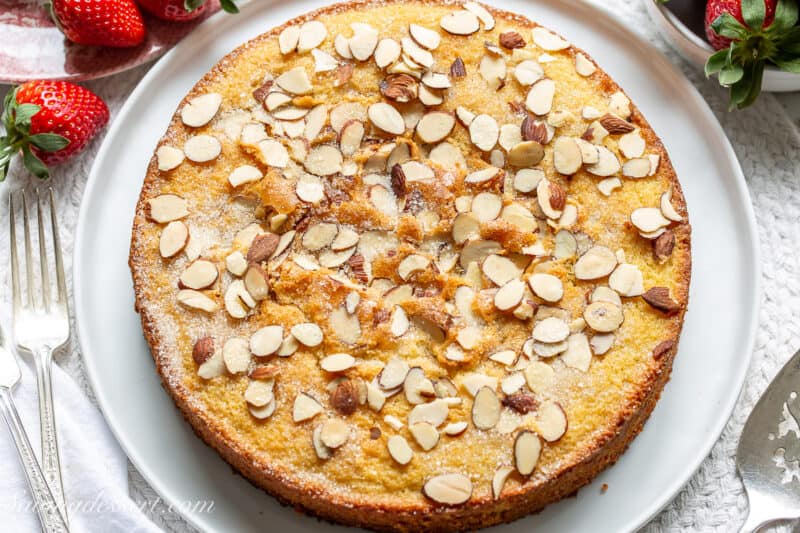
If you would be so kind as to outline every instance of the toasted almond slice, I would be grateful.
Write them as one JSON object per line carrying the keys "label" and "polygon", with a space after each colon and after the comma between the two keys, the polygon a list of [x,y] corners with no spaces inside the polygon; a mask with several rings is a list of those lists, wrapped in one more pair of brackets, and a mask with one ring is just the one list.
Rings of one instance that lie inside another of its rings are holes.
{"label": "toasted almond slice", "polygon": [[510,475],[514,470],[514,468],[506,466],[502,466],[497,469],[493,477],[492,484],[492,491],[493,499],[497,500],[500,496],[503,488],[507,480]]}
{"label": "toasted almond slice", "polygon": [[603,301],[612,303],[622,308],[622,302],[617,292],[613,291],[609,287],[601,286],[597,286],[590,296],[590,303]]}
{"label": "toasted almond slice", "polygon": [[262,179],[263,175],[261,171],[258,168],[251,165],[242,165],[233,170],[228,177],[229,182],[232,187],[238,187],[244,184],[254,182]]}
{"label": "toasted almond slice", "polygon": [[606,196],[610,196],[614,190],[622,187],[622,183],[620,179],[616,177],[602,179],[597,185],[599,191]]}
{"label": "toasted almond slice", "polygon": [[311,109],[305,117],[306,126],[305,124],[304,136],[307,140],[312,141],[319,135],[327,119],[327,106],[323,105],[318,105]]}
{"label": "toasted almond slice", "polygon": [[279,35],[278,40],[280,52],[285,55],[290,53],[296,50],[300,36],[300,27],[295,25],[287,26]]}
{"label": "toasted almond slice", "polygon": [[571,175],[576,173],[581,167],[583,163],[583,159],[581,149],[574,138],[566,137],[559,137],[555,142],[553,159],[556,170],[560,173],[566,175]]}
{"label": "toasted almond slice", "polygon": [[659,208],[638,208],[631,213],[631,222],[640,232],[649,233],[655,232],[669,225],[671,221],[664,216]]}
{"label": "toasted almond slice", "polygon": [[303,235],[302,244],[305,248],[312,252],[317,251],[331,244],[337,235],[339,230],[337,224],[324,222],[315,224],[309,227]]}
{"label": "toasted almond slice", "polygon": [[210,135],[196,135],[189,138],[184,145],[184,153],[189,160],[200,163],[211,161],[220,155],[222,147],[218,139]]}
{"label": "toasted almond slice", "polygon": [[507,258],[499,255],[488,255],[481,265],[481,269],[485,276],[498,286],[504,285],[513,279],[518,278],[521,274],[521,270],[514,262]]}
{"label": "toasted almond slice", "polygon": [[578,211],[576,206],[572,204],[566,204],[562,213],[562,215],[559,219],[557,225],[558,228],[568,228],[574,225],[577,221],[578,215]]}
{"label": "toasted almond slice", "polygon": [[553,275],[544,273],[535,273],[527,280],[530,286],[535,295],[548,302],[558,302],[563,296],[563,285],[561,280],[557,277]]}
{"label": "toasted almond slice", "polygon": [[642,178],[648,176],[650,171],[651,164],[648,158],[636,158],[635,159],[631,159],[625,162],[622,167],[622,174],[627,177],[634,178]]}
{"label": "toasted almond slice", "polygon": [[586,77],[590,76],[596,71],[596,67],[593,62],[586,57],[583,53],[578,53],[575,57],[575,64],[576,72],[580,75]]}
{"label": "toasted almond slice", "polygon": [[342,153],[337,147],[330,145],[319,145],[312,148],[304,162],[304,166],[307,171],[315,175],[326,176],[335,174],[341,171],[343,160]]}
{"label": "toasted almond slice", "polygon": [[612,303],[604,301],[597,301],[588,305],[584,311],[583,316],[589,326],[594,330],[601,333],[609,333],[615,331],[622,323],[624,318],[622,310],[620,307]]}
{"label": "toasted almond slice", "polygon": [[504,56],[490,55],[488,54],[483,56],[479,64],[478,72],[487,83],[492,90],[498,90],[504,85],[507,72],[506,62]]}
{"label": "toasted almond slice", "polygon": [[583,372],[587,372],[591,362],[592,354],[588,340],[585,334],[580,332],[571,334],[567,340],[568,347],[566,351],[562,353],[560,357],[562,362],[568,366],[574,368]]}
{"label": "toasted almond slice", "polygon": [[416,272],[424,270],[430,265],[430,260],[424,256],[413,254],[403,259],[398,266],[398,274],[405,282]]}
{"label": "toasted almond slice", "polygon": [[299,393],[295,398],[293,406],[293,422],[298,423],[312,419],[323,411],[323,406],[313,397],[306,393]]}
{"label": "toasted almond slice", "polygon": [[258,380],[250,382],[244,393],[244,397],[248,404],[257,407],[263,407],[275,400],[273,391],[274,383],[274,380],[264,381]]}
{"label": "toasted almond slice", "polygon": [[488,192],[484,192],[476,195],[471,205],[472,214],[481,222],[487,222],[496,219],[499,215],[503,206],[503,202],[501,196],[497,194]]}
{"label": "toasted almond slice", "polygon": [[199,310],[211,313],[218,309],[217,303],[203,293],[195,290],[187,289],[178,291],[177,298],[178,302],[191,309]]}
{"label": "toasted almond slice", "polygon": [[235,251],[226,257],[226,268],[233,276],[242,276],[246,272],[248,264],[243,254],[239,251]]}
{"label": "toasted almond slice", "polygon": [[456,35],[470,35],[476,32],[480,29],[480,23],[478,17],[472,12],[465,10],[459,10],[445,15],[440,21],[440,26],[449,33]]}
{"label": "toasted almond slice", "polygon": [[544,172],[539,169],[521,169],[515,174],[513,183],[515,191],[516,190],[523,193],[529,193],[535,190],[540,182],[545,176]]}
{"label": "toasted almond slice", "polygon": [[257,264],[251,264],[248,268],[243,278],[244,285],[247,291],[255,300],[260,301],[266,299],[269,294],[269,287],[268,274]]}
{"label": "toasted almond slice", "polygon": [[334,40],[334,48],[338,55],[346,59],[352,59],[352,54],[350,50],[349,39],[340,34],[337,34]]}
{"label": "toasted almond slice", "polygon": [[473,489],[471,480],[466,475],[458,473],[450,473],[436,476],[427,480],[423,486],[422,492],[425,496],[434,501],[443,505],[454,506],[464,504],[471,498]]}
{"label": "toasted almond slice", "polygon": [[483,151],[489,151],[495,147],[499,137],[499,128],[497,123],[494,118],[489,115],[483,114],[476,116],[469,125],[470,139],[474,145]]}
{"label": "toasted almond slice", "polygon": [[319,46],[324,41],[327,36],[327,30],[325,26],[322,22],[316,20],[312,20],[304,23],[300,28],[297,46],[297,50],[300,54],[311,50]]}
{"label": "toasted almond slice", "polygon": [[591,348],[594,355],[602,355],[608,352],[614,343],[615,337],[613,333],[606,333],[604,334],[596,334],[591,337],[590,344]]}
{"label": "toasted almond slice", "polygon": [[159,242],[159,251],[162,258],[172,258],[182,251],[186,246],[189,240],[189,230],[185,223],[181,221],[173,221],[168,223],[162,231]]}
{"label": "toasted almond slice", "polygon": [[418,123],[416,129],[417,134],[424,143],[435,143],[444,140],[450,133],[455,125],[455,117],[450,113],[442,111],[432,111],[425,114]]}
{"label": "toasted almond slice", "polygon": [[320,436],[322,427],[323,426],[319,425],[313,430],[312,435],[312,444],[314,448],[316,454],[319,459],[325,460],[330,459],[333,455],[333,450],[323,444]]}
{"label": "toasted almond slice", "polygon": [[617,260],[615,255],[609,248],[598,245],[592,247],[578,259],[574,266],[574,272],[577,279],[584,280],[598,279],[609,275],[617,265]]}
{"label": "toasted almond slice", "polygon": [[545,363],[539,361],[535,361],[528,365],[523,372],[528,386],[534,394],[541,394],[548,391],[553,381],[554,372],[551,366]]}
{"label": "toasted almond slice", "polygon": [[399,337],[405,334],[408,330],[410,325],[408,317],[404,309],[399,306],[395,306],[390,319],[390,331],[395,337]]}
{"label": "toasted almond slice", "polygon": [[447,74],[428,71],[421,77],[421,82],[432,89],[446,89],[452,86],[450,79]]}
{"label": "toasted almond slice", "polygon": [[[204,360],[202,359],[195,358],[195,361],[202,361],[198,366],[197,373],[199,377],[205,380],[209,380],[221,376],[225,370],[225,366],[221,350],[214,350],[213,341],[209,336],[205,338],[211,340],[211,345],[208,347],[210,352],[206,355]],[[196,344],[194,348],[198,348]],[[194,350],[193,352],[193,359],[194,357]]]}
{"label": "toasted almond slice", "polygon": [[500,413],[502,409],[502,405],[495,392],[490,387],[482,387],[475,396],[471,413],[473,423],[478,429],[485,430],[491,429],[496,425],[500,418]]}
{"label": "toasted almond slice", "polygon": [[284,92],[278,91],[269,92],[263,102],[266,107],[268,111],[273,111],[288,104],[292,101],[292,97]]}
{"label": "toasted almond slice", "polygon": [[222,102],[222,95],[215,93],[209,93],[194,98],[188,101],[181,110],[181,118],[184,125],[191,127],[200,127],[205,125],[212,120],[217,113]]}
{"label": "toasted almond slice", "polygon": [[300,176],[296,186],[296,193],[299,199],[303,201],[315,204],[320,202],[324,197],[324,187],[321,179],[314,175],[306,173]]}
{"label": "toasted almond slice", "polygon": [[387,67],[396,61],[400,56],[401,50],[401,46],[395,39],[385,38],[379,41],[374,52],[374,58],[377,66],[382,69]]}
{"label": "toasted almond slice", "polygon": [[514,146],[523,141],[523,138],[519,127],[514,124],[503,124],[499,130],[499,137],[498,141],[501,147],[506,150],[510,150]]}
{"label": "toasted almond slice", "polygon": [[228,371],[232,374],[237,374],[246,372],[249,366],[251,356],[247,341],[239,337],[234,337],[227,340],[223,346],[222,353],[223,360]]}
{"label": "toasted almond slice", "polygon": [[631,107],[630,109],[631,102],[623,92],[619,91],[611,95],[609,102],[609,110],[610,112],[619,116],[626,120],[630,117],[631,113]]}
{"label": "toasted almond slice", "polygon": [[534,433],[527,430],[522,430],[517,436],[514,443],[514,460],[517,471],[524,476],[530,476],[537,465],[542,446],[539,437]]}
{"label": "toasted almond slice", "polygon": [[158,170],[164,172],[172,170],[178,167],[184,161],[184,155],[183,151],[168,145],[161,145],[156,152]]}
{"label": "toasted almond slice", "polygon": [[537,412],[536,425],[539,433],[542,438],[549,442],[554,442],[561,438],[567,430],[568,423],[566,414],[561,406],[557,402],[548,401],[541,404]]}
{"label": "toasted almond slice", "polygon": [[609,278],[609,286],[622,296],[629,297],[633,297],[638,296],[644,293],[643,278],[642,273],[636,265],[624,263],[617,266]]}
{"label": "toasted almond slice", "polygon": [[316,258],[309,254],[294,254],[292,257],[293,262],[303,269],[309,271],[315,271],[320,269],[320,265]]}
{"label": "toasted almond slice", "polygon": [[373,124],[380,129],[394,135],[401,135],[405,130],[405,123],[401,114],[392,106],[384,102],[380,102],[371,105],[368,109],[368,117]]}
{"label": "toasted almond slice", "polygon": [[349,426],[343,420],[334,418],[324,422],[321,427],[320,440],[328,447],[334,449],[338,448],[345,444],[349,440],[350,432]]}
{"label": "toasted almond slice", "polygon": [[384,420],[389,426],[398,431],[402,429],[404,426],[403,422],[400,419],[393,415],[385,415]]}
{"label": "toasted almond slice", "polygon": [[257,357],[265,357],[274,354],[281,346],[283,342],[283,327],[279,325],[269,325],[259,329],[251,336],[249,346],[250,351]]}
{"label": "toasted almond slice", "polygon": [[300,66],[287,71],[276,78],[275,83],[284,90],[292,94],[299,95],[309,94],[312,90],[312,86],[304,67]]}
{"label": "toasted almond slice", "polygon": [[551,79],[547,78],[543,78],[532,85],[526,98],[526,108],[538,116],[546,115],[551,111],[556,87],[555,82]]}
{"label": "toasted almond slice", "polygon": [[427,107],[438,106],[444,102],[443,90],[432,89],[424,84],[419,86],[419,94],[418,96],[420,103]]}
{"label": "toasted almond slice", "polygon": [[213,285],[217,280],[219,273],[217,267],[212,262],[205,260],[197,260],[189,265],[180,276],[179,281],[179,287],[183,289],[185,288],[197,290],[205,289]]}
{"label": "toasted almond slice", "polygon": [[402,359],[396,357],[389,360],[378,376],[378,385],[384,390],[390,390],[401,386],[410,370],[408,364]]}
{"label": "toasted almond slice", "polygon": [[331,54],[314,48],[311,52],[315,62],[314,73],[323,72],[329,72],[335,70],[339,66],[339,62]]}
{"label": "toasted almond slice", "polygon": [[433,67],[434,61],[432,54],[427,50],[419,45],[412,39],[407,37],[406,37],[401,38],[402,51],[407,54],[406,63],[409,59],[421,67],[428,68]]}
{"label": "toasted almond slice", "polygon": [[620,171],[621,167],[619,161],[614,153],[604,146],[597,146],[598,152],[598,162],[595,164],[587,166],[586,170],[591,173],[598,176],[605,177],[613,175]]}
{"label": "toasted almond slice", "polygon": [[429,159],[434,162],[437,163],[446,169],[455,170],[460,166],[462,169],[466,169],[467,164],[463,154],[459,148],[448,142],[442,142],[433,148],[429,155]]}
{"label": "toasted almond slice", "polygon": [[460,435],[464,433],[468,427],[468,423],[463,421],[458,422],[450,423],[443,428],[442,432],[449,436],[456,436]]}
{"label": "toasted almond slice", "polygon": [[545,343],[558,343],[564,341],[570,333],[568,324],[559,318],[553,317],[549,317],[537,323],[533,329],[532,335],[535,340]]}
{"label": "toasted almond slice", "polygon": [[468,2],[464,4],[464,8],[477,16],[479,20],[483,23],[485,31],[491,31],[495,26],[495,20],[491,13],[481,5],[475,2]]}
{"label": "toasted almond slice", "polygon": [[355,230],[345,227],[340,227],[337,235],[331,244],[331,249],[335,251],[340,251],[356,246],[359,241],[360,236]]}
{"label": "toasted almond slice", "polygon": [[532,32],[533,42],[539,47],[547,51],[556,51],[565,49],[569,47],[570,43],[541,26],[536,26]]}
{"label": "toasted almond slice", "polygon": [[147,200],[147,215],[150,220],[159,223],[168,223],[186,217],[189,213],[187,206],[188,204],[186,200],[179,196],[171,194],[163,194]]}
{"label": "toasted almond slice", "polygon": [[295,325],[291,329],[291,335],[304,345],[310,347],[315,347],[320,345],[323,340],[323,333],[320,327],[313,323],[303,323]]}
{"label": "toasted almond slice", "polygon": [[629,159],[640,158],[643,154],[646,146],[644,140],[641,135],[640,131],[637,129],[620,137],[618,146],[622,154]]}
{"label": "toasted almond slice", "polygon": [[495,294],[494,303],[497,308],[502,311],[506,311],[514,308],[520,304],[524,295],[525,285],[521,280],[513,279],[500,288]]}
{"label": "toasted almond slice", "polygon": [[409,412],[408,419],[409,426],[421,422],[426,422],[435,427],[442,425],[447,418],[449,411],[449,405],[444,399],[435,399],[429,403],[417,405]]}
{"label": "toasted almond slice", "polygon": [[507,366],[511,366],[517,359],[517,353],[512,350],[503,350],[495,353],[489,356],[489,360],[490,359],[497,362]]}
{"label": "toasted almond slice", "polygon": [[581,151],[582,162],[587,165],[593,165],[598,163],[600,156],[597,146],[581,138],[573,138]]}
{"label": "toasted almond slice", "polygon": [[283,339],[277,351],[275,354],[280,357],[288,357],[294,354],[299,348],[299,343],[293,336],[289,335]]}
{"label": "toasted almond slice", "polygon": [[409,431],[420,446],[425,451],[429,451],[435,447],[439,440],[439,432],[432,425],[425,422],[421,422],[409,426]]}
{"label": "toasted almond slice", "polygon": [[[568,347],[566,340],[564,341],[553,343],[546,343],[540,342],[530,339],[530,342],[529,346],[531,353],[537,355],[542,358],[548,358],[557,356],[564,352]],[[527,348],[524,344],[523,349]]]}
{"label": "toasted almond slice", "polygon": [[461,347],[467,350],[474,349],[480,341],[482,334],[482,329],[475,326],[468,326],[458,331],[456,338],[456,340]]}
{"label": "toasted almond slice", "polygon": [[526,381],[522,372],[515,372],[505,377],[501,382],[501,391],[508,396],[512,395],[525,385]]}
{"label": "toasted almond slice", "polygon": [[352,156],[359,148],[365,132],[365,128],[362,122],[355,120],[351,120],[343,126],[339,134],[339,142],[342,155],[346,157]]}
{"label": "toasted almond slice", "polygon": [[438,32],[424,27],[417,24],[410,24],[409,28],[409,32],[412,38],[421,46],[429,50],[434,50],[439,46],[441,37]]}
{"label": "toasted almond slice", "polygon": [[273,398],[273,401],[262,407],[256,407],[252,405],[248,405],[248,409],[251,415],[257,419],[264,420],[268,418],[273,415],[277,405],[275,400]]}
{"label": "toasted almond slice", "polygon": [[486,168],[469,173],[465,178],[465,182],[475,184],[479,183],[483,183],[491,180],[498,176],[501,171],[499,168],[490,166]]}
{"label": "toasted almond slice", "polygon": [[561,217],[565,198],[563,189],[556,184],[551,182],[546,178],[540,180],[537,186],[537,200],[543,214],[549,218],[556,220]]}
{"label": "toasted almond slice", "polygon": [[433,384],[430,379],[427,378],[423,369],[419,367],[413,367],[407,374],[403,384],[403,388],[406,399],[413,405],[425,403],[427,398],[435,396],[435,392]]}
{"label": "toasted almond slice", "polygon": [[372,56],[376,49],[378,44],[378,34],[374,32],[357,32],[349,41],[349,46],[352,56],[359,61],[366,61]]}
{"label": "toasted almond slice", "polygon": [[662,194],[660,198],[660,208],[662,213],[664,217],[672,221],[679,222],[683,220],[682,216],[677,212],[672,204],[671,200],[673,191],[671,186]]}
{"label": "toasted almond slice", "polygon": [[540,65],[540,64],[533,60],[525,60],[516,65],[514,72],[514,76],[521,85],[526,86],[532,85],[540,80],[544,77],[544,71]]}
{"label": "toasted almond slice", "polygon": [[382,185],[374,185],[370,188],[369,195],[371,203],[381,212],[389,216],[396,216],[398,213],[397,199],[392,192],[391,192]]}
{"label": "toasted almond slice", "polygon": [[494,390],[497,388],[498,382],[498,378],[479,373],[471,373],[464,376],[461,382],[461,384],[470,396],[474,397],[482,387],[488,387]]}
{"label": "toasted almond slice", "polygon": [[523,141],[508,151],[508,163],[513,166],[518,167],[529,167],[537,164],[544,158],[544,148],[538,141]]}
{"label": "toasted almond slice", "polygon": [[457,244],[461,244],[474,237],[478,237],[480,233],[480,222],[474,215],[467,213],[461,213],[454,218],[452,233],[453,239]]}
{"label": "toasted almond slice", "polygon": [[[499,244],[495,241],[478,239],[469,241],[463,248],[459,259],[459,263],[464,270],[468,269],[470,264],[474,262],[479,264],[490,255],[494,254],[502,250]],[[499,284],[503,284],[511,279],[504,276],[503,271],[498,271],[497,279],[501,280]],[[479,277],[479,272],[477,269],[475,274]]]}
{"label": "toasted almond slice", "polygon": [[345,353],[338,353],[327,356],[320,361],[320,367],[327,372],[334,373],[343,372],[352,368],[355,364],[355,359],[352,355]]}
{"label": "toasted almond slice", "polygon": [[395,461],[401,465],[406,465],[413,459],[413,452],[406,439],[399,435],[392,435],[387,442],[387,447],[390,455]]}

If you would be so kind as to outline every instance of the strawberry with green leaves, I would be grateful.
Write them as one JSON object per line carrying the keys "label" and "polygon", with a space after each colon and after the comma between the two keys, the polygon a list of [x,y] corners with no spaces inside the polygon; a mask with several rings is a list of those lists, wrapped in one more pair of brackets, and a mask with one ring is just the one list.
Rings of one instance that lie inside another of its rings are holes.
{"label": "strawberry with green leaves", "polygon": [[48,7],[56,24],[70,41],[83,45],[118,47],[133,47],[143,43],[146,32],[142,16],[133,0],[52,0]]}
{"label": "strawberry with green leaves", "polygon": [[[137,0],[140,6],[146,11],[160,19],[175,22],[182,22],[192,20],[198,17],[204,13],[211,2],[210,0]],[[238,9],[233,0],[220,0],[220,4],[223,10],[229,13],[237,13]]]}
{"label": "strawberry with green leaves", "polygon": [[708,0],[706,8],[706,31],[709,41],[718,51],[708,59],[705,70],[707,76],[717,75],[720,83],[730,89],[730,109],[745,108],[753,103],[759,94],[765,65],[772,64],[785,71],[800,74],[800,28],[798,24],[798,6],[796,0]]}
{"label": "strawberry with green leaves", "polygon": [[31,81],[9,91],[5,99],[1,119],[6,133],[0,137],[0,181],[5,180],[12,158],[21,151],[24,164],[31,173],[42,179],[49,177],[48,166],[61,163],[84,148],[88,143],[109,120],[109,112],[107,106],[100,98],[86,88],[64,81]]}

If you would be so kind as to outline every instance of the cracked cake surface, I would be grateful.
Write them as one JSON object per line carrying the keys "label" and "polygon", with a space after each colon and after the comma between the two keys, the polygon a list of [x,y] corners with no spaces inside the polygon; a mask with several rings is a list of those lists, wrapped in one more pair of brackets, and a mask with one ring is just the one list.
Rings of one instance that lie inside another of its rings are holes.
{"label": "cracked cake surface", "polygon": [[181,102],[148,167],[133,226],[130,262],[143,329],[165,387],[199,436],[249,480],[290,505],[329,520],[381,530],[458,530],[483,527],[519,518],[576,491],[617,458],[642,427],[669,377],[687,304],[691,263],[689,222],[681,188],[663,145],[634,104],[587,54],[556,33],[525,18],[479,3],[412,1],[341,3],[301,16],[250,41],[221,60]]}

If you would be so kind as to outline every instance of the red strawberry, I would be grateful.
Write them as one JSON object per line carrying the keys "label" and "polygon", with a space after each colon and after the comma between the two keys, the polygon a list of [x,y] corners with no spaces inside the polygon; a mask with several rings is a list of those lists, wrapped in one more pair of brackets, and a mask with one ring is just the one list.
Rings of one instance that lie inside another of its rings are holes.
{"label": "red strawberry", "polygon": [[[144,10],[163,20],[181,22],[191,20],[198,17],[208,10],[211,0],[137,0]],[[230,13],[237,13],[238,9],[233,0],[220,0],[220,4],[223,10]]]}
{"label": "red strawberry", "polygon": [[[741,24],[746,24],[742,14],[742,0],[709,0],[706,5],[705,18],[705,28],[707,39],[715,50],[720,50],[726,48],[731,44],[732,40],[717,34],[712,27],[712,23],[724,13],[731,15]],[[766,27],[772,24],[774,17],[777,0],[758,0],[765,4],[765,13],[766,13],[762,27]]]}
{"label": "red strawberry", "polygon": [[22,151],[24,164],[32,173],[41,178],[48,178],[47,166],[60,163],[81,150],[108,122],[109,112],[105,103],[97,96],[86,88],[64,81],[31,81],[9,91],[5,99],[2,120],[6,130],[5,135],[0,137],[0,182],[5,178],[11,161],[15,154]]}
{"label": "red strawberry", "polygon": [[51,12],[58,26],[69,40],[78,44],[117,47],[133,47],[142,43],[145,35],[145,27],[141,14],[133,0],[52,0]]}
{"label": "red strawberry", "polygon": [[192,20],[198,17],[207,11],[208,3],[204,2],[193,9],[186,0],[137,0],[140,6],[146,11],[158,18],[169,21],[182,22]]}

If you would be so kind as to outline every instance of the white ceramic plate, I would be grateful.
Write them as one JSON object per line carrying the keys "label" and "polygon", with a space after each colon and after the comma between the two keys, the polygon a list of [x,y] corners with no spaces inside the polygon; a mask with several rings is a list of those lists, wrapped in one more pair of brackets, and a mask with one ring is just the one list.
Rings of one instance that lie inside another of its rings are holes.
{"label": "white ceramic plate", "polygon": [[[664,506],[690,478],[719,436],[739,395],[753,345],[759,298],[760,274],[754,217],[740,166],[718,123],[697,92],[664,57],[605,12],[576,0],[549,1],[496,0],[496,6],[528,15],[565,35],[590,53],[628,91],[665,142],[684,187],[693,226],[693,270],[689,310],[672,377],[648,424],[617,464],[600,475],[590,486],[539,514],[500,528],[504,531],[622,531],[637,528]],[[335,528],[286,509],[238,475],[195,436],[162,387],[142,335],[127,263],[131,222],[147,162],[179,101],[213,64],[237,45],[287,20],[324,4],[322,0],[264,0],[246,5],[239,16],[214,16],[168,54],[146,76],[128,100],[110,130],[89,178],[80,214],[74,257],[75,310],[86,369],[102,411],[131,461],[166,501],[173,503],[198,528],[210,531],[262,532],[268,523],[272,531],[331,531]],[[183,504],[199,500],[214,500],[213,512],[204,513]],[[605,495],[599,488],[608,483]]]}

